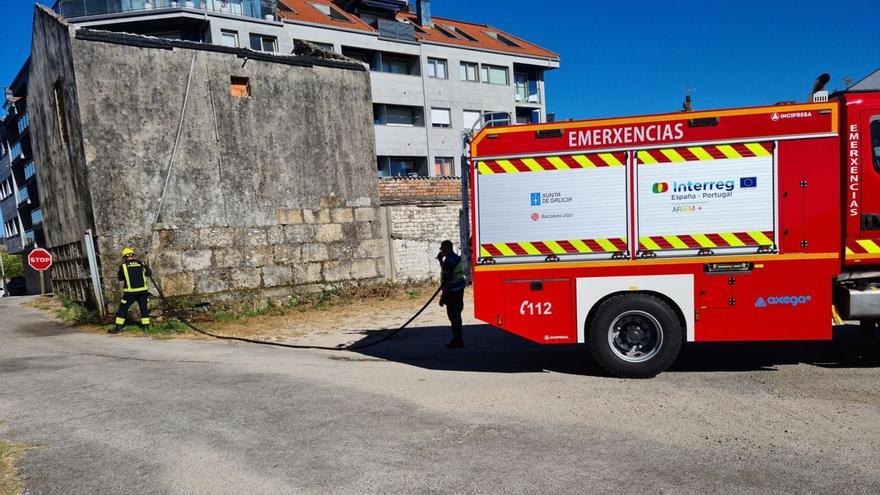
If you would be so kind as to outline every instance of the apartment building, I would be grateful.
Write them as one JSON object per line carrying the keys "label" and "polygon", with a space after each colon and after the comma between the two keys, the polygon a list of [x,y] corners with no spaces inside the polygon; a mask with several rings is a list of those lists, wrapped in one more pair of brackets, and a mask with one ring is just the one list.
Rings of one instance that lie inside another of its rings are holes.
{"label": "apartment building", "polygon": [[[0,213],[2,213],[4,241],[10,255],[26,255],[35,247],[45,245],[45,239],[42,224],[42,214],[36,177],[38,165],[33,160],[27,102],[28,65],[27,62],[4,92],[3,108],[6,114],[0,119]],[[28,268],[25,271],[28,293],[39,293],[39,275]]]}
{"label": "apartment building", "polygon": [[402,0],[60,0],[54,8],[71,23],[96,28],[285,53],[293,52],[296,41],[305,41],[363,62],[370,67],[377,152],[376,166],[379,176],[448,176],[461,174],[462,134],[483,125],[544,122],[547,118],[544,73],[559,67],[559,55],[492,26],[431,16],[431,0],[420,0],[412,4]]}

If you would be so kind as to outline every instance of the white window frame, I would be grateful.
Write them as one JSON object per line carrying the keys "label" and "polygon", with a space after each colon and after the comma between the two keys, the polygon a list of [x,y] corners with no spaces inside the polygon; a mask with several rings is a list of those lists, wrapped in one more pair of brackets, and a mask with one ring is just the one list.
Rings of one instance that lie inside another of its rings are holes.
{"label": "white window frame", "polygon": [[[483,112],[479,110],[473,110],[465,109],[462,113],[463,126],[465,130],[469,131],[473,129],[478,130],[482,128],[483,120]],[[470,114],[476,114],[476,118],[472,123],[468,123],[467,115]]]}
{"label": "white window frame", "polygon": [[447,108],[431,107],[431,119],[432,127],[437,128],[451,128],[452,124],[451,119],[451,109]]}
{"label": "white window frame", "polygon": [[[510,72],[508,67],[503,66],[499,66],[488,64],[481,64],[481,79],[483,83],[497,85],[510,86]],[[505,78],[505,82],[503,83],[491,82],[491,70],[496,70],[503,71]]]}
{"label": "white window frame", "polygon": [[[225,30],[221,30],[221,43],[223,46],[239,48],[240,46],[240,40],[238,31],[232,30],[227,30],[223,29]],[[230,45],[226,43],[227,38],[228,36],[234,39],[234,44]]]}
{"label": "white window frame", "polygon": [[[469,82],[480,83],[480,64],[473,62],[469,62],[462,61],[460,64],[460,72],[461,80],[465,82]],[[474,78],[469,80],[467,71],[469,67],[472,67],[474,72]]]}
{"label": "white window frame", "polygon": [[[428,57],[427,62],[427,70],[429,78],[444,79],[448,79],[448,60],[434,57]],[[437,69],[442,66],[442,75],[437,75]]]}

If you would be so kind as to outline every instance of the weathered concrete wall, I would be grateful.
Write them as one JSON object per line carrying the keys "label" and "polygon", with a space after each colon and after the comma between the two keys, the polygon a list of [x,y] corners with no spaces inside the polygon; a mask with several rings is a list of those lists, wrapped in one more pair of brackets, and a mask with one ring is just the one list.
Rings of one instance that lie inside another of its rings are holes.
{"label": "weathered concrete wall", "polygon": [[84,156],[73,57],[70,48],[70,33],[68,27],[60,22],[53,12],[37,7],[34,18],[32,49],[28,90],[29,100],[28,110],[33,154],[39,169],[37,177],[47,245],[51,247],[80,241],[86,229],[94,228],[92,213],[88,168],[84,166]]}
{"label": "weathered concrete wall", "polygon": [[[131,46],[131,37],[108,43],[73,36],[69,41],[84,154],[68,167],[83,174],[87,170],[103,283],[113,305],[119,250],[128,244],[146,255],[169,295],[193,295],[223,303],[250,305],[335,283],[383,278],[388,248],[379,211],[369,74],[357,63],[348,68],[293,65],[250,59],[232,53],[182,48],[162,49]],[[185,101],[187,106],[159,220],[155,223]],[[230,94],[231,77],[248,77],[251,95],[245,99]],[[66,50],[68,40],[49,37],[44,31],[34,33],[49,50]],[[44,170],[54,168],[54,156],[42,156]]]}

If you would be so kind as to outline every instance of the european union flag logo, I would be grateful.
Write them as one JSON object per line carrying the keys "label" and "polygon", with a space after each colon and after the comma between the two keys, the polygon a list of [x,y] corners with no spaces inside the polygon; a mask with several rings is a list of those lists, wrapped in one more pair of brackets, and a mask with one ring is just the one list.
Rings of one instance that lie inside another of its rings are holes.
{"label": "european union flag logo", "polygon": [[755,177],[742,177],[740,180],[740,187],[743,188],[756,188],[757,186],[757,178]]}
{"label": "european union flag logo", "polygon": [[531,193],[531,206],[541,206],[541,193]]}

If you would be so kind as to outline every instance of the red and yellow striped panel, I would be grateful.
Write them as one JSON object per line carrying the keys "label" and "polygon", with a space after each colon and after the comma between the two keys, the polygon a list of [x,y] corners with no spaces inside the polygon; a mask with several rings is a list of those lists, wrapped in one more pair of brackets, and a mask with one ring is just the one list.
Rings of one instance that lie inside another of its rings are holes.
{"label": "red and yellow striped panel", "polygon": [[617,152],[615,153],[607,153],[568,155],[500,160],[494,160],[478,161],[478,172],[482,175],[533,172],[610,167],[623,167],[626,162],[626,152]]}
{"label": "red and yellow striped panel", "polygon": [[847,260],[850,260],[866,258],[876,258],[880,257],[880,239],[848,239],[846,242],[846,252],[845,256]]}
{"label": "red and yellow striped panel", "polygon": [[680,235],[654,236],[639,237],[639,246],[641,251],[656,251],[680,249],[690,249],[736,247],[772,246],[774,242],[774,235],[772,231],[766,232],[757,231],[753,232],[723,233]]}
{"label": "red and yellow striped panel", "polygon": [[715,160],[740,158],[763,157],[773,156],[773,142],[755,142],[753,143],[741,143],[725,145],[715,145],[684,147],[662,149],[644,150],[636,152],[637,163],[647,165],[652,164]]}
{"label": "red and yellow striped panel", "polygon": [[594,253],[615,253],[627,250],[627,240],[623,238],[605,238],[601,239],[582,239],[551,241],[539,241],[508,243],[481,244],[480,249],[480,257],[495,257],[541,255],[589,254]]}

